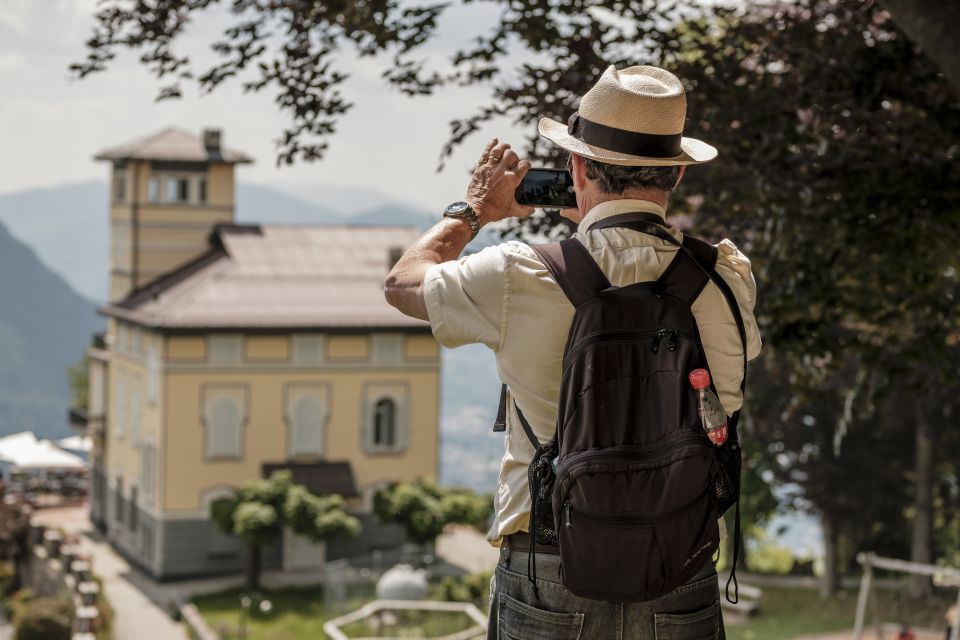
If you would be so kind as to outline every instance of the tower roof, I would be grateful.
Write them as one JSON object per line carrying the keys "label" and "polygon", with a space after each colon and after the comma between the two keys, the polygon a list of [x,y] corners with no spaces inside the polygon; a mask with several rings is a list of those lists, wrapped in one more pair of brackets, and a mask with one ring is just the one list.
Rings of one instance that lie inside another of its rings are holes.
{"label": "tower roof", "polygon": [[239,151],[220,146],[220,130],[208,130],[199,135],[177,127],[169,127],[150,135],[116,146],[105,149],[94,156],[98,160],[143,160],[169,162],[214,163],[236,164],[254,162],[251,157]]}

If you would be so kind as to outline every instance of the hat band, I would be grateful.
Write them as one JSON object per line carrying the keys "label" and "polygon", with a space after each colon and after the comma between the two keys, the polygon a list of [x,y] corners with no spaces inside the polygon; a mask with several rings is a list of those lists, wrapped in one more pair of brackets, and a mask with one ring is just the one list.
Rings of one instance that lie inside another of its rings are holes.
{"label": "hat band", "polygon": [[568,132],[585,143],[615,152],[638,156],[658,158],[674,157],[681,154],[682,133],[665,135],[641,133],[611,127],[588,120],[578,113],[573,113],[568,121]]}

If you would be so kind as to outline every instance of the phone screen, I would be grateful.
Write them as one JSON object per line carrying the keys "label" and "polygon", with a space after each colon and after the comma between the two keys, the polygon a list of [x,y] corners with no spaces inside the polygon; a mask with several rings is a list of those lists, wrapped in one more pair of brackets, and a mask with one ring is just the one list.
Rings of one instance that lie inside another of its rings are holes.
{"label": "phone screen", "polygon": [[524,177],[516,192],[516,199],[518,203],[537,207],[556,208],[571,208],[576,206],[572,177],[568,171],[564,170],[537,168],[531,168]]}

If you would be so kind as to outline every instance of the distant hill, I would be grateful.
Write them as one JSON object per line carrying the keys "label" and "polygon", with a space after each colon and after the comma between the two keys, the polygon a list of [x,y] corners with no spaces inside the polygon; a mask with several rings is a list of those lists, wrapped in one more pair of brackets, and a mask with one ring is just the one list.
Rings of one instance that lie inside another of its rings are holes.
{"label": "distant hill", "polygon": [[109,239],[107,219],[108,205],[108,191],[104,182],[87,182],[58,187],[34,189],[0,195],[0,223],[4,224],[13,236],[29,245],[48,267],[65,279],[72,288],[92,300],[102,300],[106,298]]}
{"label": "distant hill", "polygon": [[92,334],[103,326],[103,321],[96,316],[94,304],[78,294],[61,278],[44,265],[32,249],[11,236],[6,227],[0,224],[0,320],[0,436],[28,429],[36,432],[39,437],[63,437],[70,434],[66,419],[66,411],[70,403],[70,394],[65,371],[68,366],[80,360]]}
{"label": "distant hill", "polygon": [[343,216],[331,209],[261,185],[238,183],[236,198],[236,211],[237,221],[243,223],[279,222],[313,224],[338,224],[344,221]]}

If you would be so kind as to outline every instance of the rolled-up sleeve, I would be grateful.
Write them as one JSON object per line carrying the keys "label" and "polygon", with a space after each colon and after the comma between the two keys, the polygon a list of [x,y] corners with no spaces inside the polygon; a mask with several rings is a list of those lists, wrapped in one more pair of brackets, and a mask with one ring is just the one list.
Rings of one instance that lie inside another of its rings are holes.
{"label": "rolled-up sleeve", "polygon": [[458,260],[435,265],[426,272],[423,283],[423,293],[433,334],[441,345],[451,348],[472,343],[482,343],[497,351],[501,342],[505,296],[508,283],[508,256],[501,246],[494,246]]}
{"label": "rolled-up sleeve", "polygon": [[756,283],[749,258],[740,251],[735,244],[728,239],[724,239],[717,245],[718,253],[716,269],[732,289],[738,302],[746,331],[748,360],[752,360],[759,355],[762,345],[760,334],[754,313],[754,308],[756,301]]}

